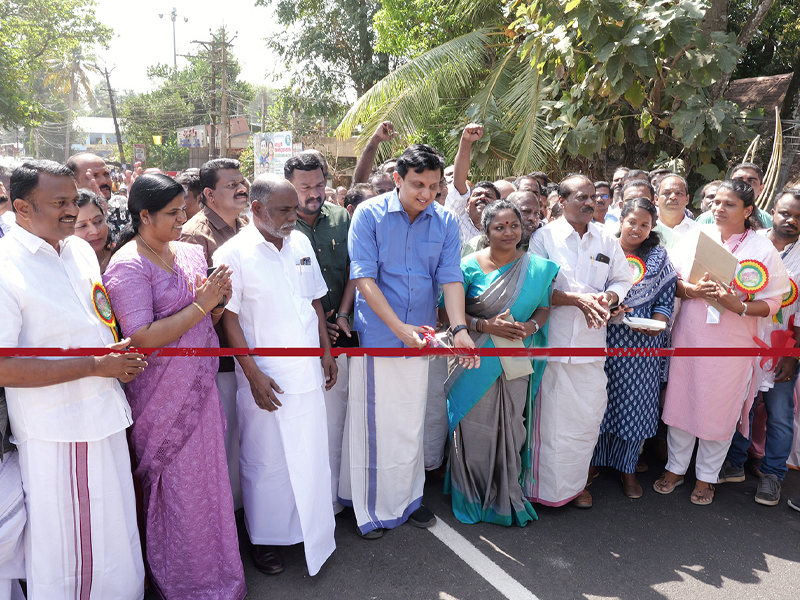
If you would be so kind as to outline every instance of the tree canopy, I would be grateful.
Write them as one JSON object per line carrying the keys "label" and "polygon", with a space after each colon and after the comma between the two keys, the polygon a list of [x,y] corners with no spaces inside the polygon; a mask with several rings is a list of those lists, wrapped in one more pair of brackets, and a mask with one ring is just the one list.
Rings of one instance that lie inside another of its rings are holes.
{"label": "tree canopy", "polygon": [[72,55],[82,49],[87,52],[96,45],[105,47],[111,38],[112,30],[98,21],[94,12],[95,0],[4,0],[0,5],[0,109],[0,125],[8,128],[31,125],[56,116],[48,110],[48,97],[37,92],[37,85],[54,65],[69,63]]}

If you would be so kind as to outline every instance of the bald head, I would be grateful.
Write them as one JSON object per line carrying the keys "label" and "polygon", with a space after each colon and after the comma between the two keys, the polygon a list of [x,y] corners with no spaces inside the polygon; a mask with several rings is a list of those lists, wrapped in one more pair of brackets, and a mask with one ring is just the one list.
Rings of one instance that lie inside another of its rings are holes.
{"label": "bald head", "polygon": [[111,184],[112,182],[110,173],[103,158],[97,155],[90,153],[79,153],[69,158],[65,164],[75,175],[76,181],[78,188],[85,188],[92,189],[92,179],[96,182],[99,189],[105,200],[109,200],[112,194]]}
{"label": "bald head", "polygon": [[294,186],[285,178],[275,174],[261,174],[251,183],[250,196],[252,202],[258,202],[264,205],[268,204],[271,196],[277,192],[290,190],[296,194]]}
{"label": "bald head", "polygon": [[500,193],[502,199],[506,199],[512,194],[516,191],[516,190],[513,184],[503,179],[494,182],[495,187],[497,188]]}
{"label": "bald head", "polygon": [[298,217],[297,212],[299,203],[297,193],[291,182],[275,174],[262,174],[254,180],[251,186],[250,196],[252,201],[252,210],[255,226],[268,242],[272,243],[280,249],[285,238],[289,236],[294,229]]}

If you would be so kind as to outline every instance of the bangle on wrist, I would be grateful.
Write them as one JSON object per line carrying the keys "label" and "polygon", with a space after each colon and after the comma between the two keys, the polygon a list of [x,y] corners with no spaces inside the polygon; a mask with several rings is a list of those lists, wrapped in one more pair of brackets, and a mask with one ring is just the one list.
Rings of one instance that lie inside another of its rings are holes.
{"label": "bangle on wrist", "polygon": [[746,302],[742,302],[743,308],[742,312],[738,314],[741,316],[745,316],[747,312],[748,305]]}
{"label": "bangle on wrist", "polygon": [[532,318],[528,321],[533,324],[535,328],[533,333],[536,334],[540,329],[540,327],[537,321]]}
{"label": "bangle on wrist", "polygon": [[478,319],[475,317],[471,317],[470,320],[469,328],[473,330],[473,331],[477,331],[477,323]]}
{"label": "bangle on wrist", "polygon": [[340,318],[344,318],[349,321],[351,315],[347,313],[343,312],[337,312],[336,315],[336,319]]}
{"label": "bangle on wrist", "polygon": [[476,324],[476,331],[483,333],[484,331],[483,326],[485,321],[482,319],[477,319]]}
{"label": "bangle on wrist", "polygon": [[207,312],[196,302],[192,302],[192,306],[193,305],[199,309],[203,315],[204,316],[208,315],[207,314]]}

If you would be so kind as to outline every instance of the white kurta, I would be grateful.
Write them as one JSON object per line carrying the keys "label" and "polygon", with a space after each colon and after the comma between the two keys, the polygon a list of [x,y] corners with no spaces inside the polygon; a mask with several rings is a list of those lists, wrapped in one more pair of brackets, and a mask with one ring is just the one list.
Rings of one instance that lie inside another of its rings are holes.
{"label": "white kurta", "polygon": [[[549,357],[535,409],[533,467],[535,487],[525,492],[531,500],[547,505],[560,506],[575,498],[585,487],[591,458],[607,403],[604,357]],[[531,239],[529,252],[556,262],[561,267],[552,287],[565,292],[597,294],[606,291],[613,291],[623,300],[633,284],[630,268],[617,239],[607,234],[598,224],[590,223],[587,232],[581,237],[563,217],[537,231]],[[606,328],[590,329],[581,310],[572,306],[553,306],[550,313],[548,346],[553,347],[606,347]]]}
{"label": "white kurta", "polygon": [[[130,410],[118,381],[110,378],[88,377],[74,381],[38,388],[6,388],[9,418],[18,448],[28,519],[25,536],[25,557],[29,595],[35,600],[62,598],[96,599],[105,598],[135,599],[143,597],[144,570],[137,526],[130,462],[124,430],[131,424]],[[92,286],[102,280],[95,253],[84,240],[72,236],[60,244],[59,251],[16,224],[0,241],[0,306],[0,347],[102,347],[114,342],[112,331],[97,317],[92,301]]]}
{"label": "white kurta", "polygon": [[25,569],[23,536],[26,520],[26,512],[24,504],[23,491],[19,463],[19,457],[17,452],[13,451],[4,455],[0,470],[0,598],[14,598],[13,592],[19,592],[17,597],[23,598],[18,580],[25,578]]}
{"label": "white kurta", "polygon": [[[237,362],[237,411],[240,439],[240,474],[246,526],[253,544],[288,545],[303,542],[309,573],[314,576],[335,548],[333,512],[322,370],[318,358],[292,357],[254,357],[261,371],[273,378],[285,393],[279,396],[282,406],[274,413],[258,408],[252,396],[249,383]],[[226,308],[237,315],[249,347],[319,347],[318,317],[310,301],[326,295],[327,289],[308,238],[296,231],[285,239],[281,249],[267,242],[252,223],[213,253],[214,265],[228,264],[232,270],[233,294]]]}

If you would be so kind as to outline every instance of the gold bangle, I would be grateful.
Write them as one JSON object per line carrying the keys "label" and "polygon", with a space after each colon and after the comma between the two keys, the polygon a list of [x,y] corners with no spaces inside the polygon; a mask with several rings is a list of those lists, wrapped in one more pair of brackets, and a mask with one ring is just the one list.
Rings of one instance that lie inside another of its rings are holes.
{"label": "gold bangle", "polygon": [[192,302],[192,304],[198,308],[205,317],[207,314],[207,312],[196,302]]}

